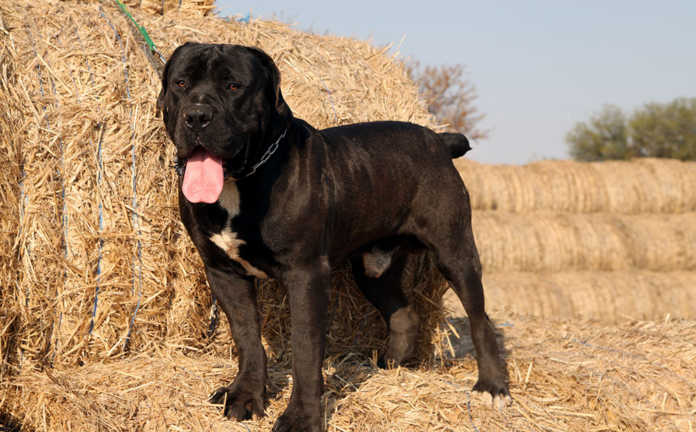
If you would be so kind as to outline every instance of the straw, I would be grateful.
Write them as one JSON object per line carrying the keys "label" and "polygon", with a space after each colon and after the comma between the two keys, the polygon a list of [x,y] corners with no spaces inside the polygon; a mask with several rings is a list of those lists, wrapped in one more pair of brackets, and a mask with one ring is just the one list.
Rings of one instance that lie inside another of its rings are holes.
{"label": "straw", "polygon": [[[661,322],[630,321],[620,325],[602,326],[586,321],[566,322],[507,315],[499,328],[506,342],[513,404],[501,411],[491,408],[490,398],[469,392],[477,376],[465,319],[451,317],[463,338],[452,343],[463,356],[450,362],[446,369],[430,368],[379,370],[363,357],[330,357],[324,362],[326,431],[522,431],[568,431],[607,430],[640,432],[691,430],[696,420],[696,370],[691,366],[696,352],[696,324],[692,321],[665,320]],[[265,417],[240,423],[223,418],[220,406],[207,404],[207,395],[217,386],[227,384],[238,368],[235,361],[206,352],[194,352],[173,348],[144,352],[125,360],[90,365],[76,369],[33,371],[16,379],[11,391],[14,404],[8,406],[10,415],[23,419],[25,427],[38,431],[83,431],[87,430],[132,431],[186,430],[267,431],[287,405],[290,394],[289,371],[272,363],[269,367],[270,398]]]}

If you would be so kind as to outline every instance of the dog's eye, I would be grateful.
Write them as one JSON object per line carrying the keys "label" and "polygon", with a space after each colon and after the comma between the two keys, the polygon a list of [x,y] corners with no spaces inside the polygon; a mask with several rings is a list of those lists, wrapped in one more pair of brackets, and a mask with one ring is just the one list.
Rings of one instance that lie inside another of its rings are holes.
{"label": "dog's eye", "polygon": [[186,85],[186,81],[184,80],[178,80],[177,82],[176,80],[176,85],[181,88],[184,88]]}

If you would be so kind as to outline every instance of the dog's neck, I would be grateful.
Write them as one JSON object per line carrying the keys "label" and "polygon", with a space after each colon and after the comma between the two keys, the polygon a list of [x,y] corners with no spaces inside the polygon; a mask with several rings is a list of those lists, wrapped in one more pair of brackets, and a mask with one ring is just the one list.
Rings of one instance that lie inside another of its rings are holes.
{"label": "dog's neck", "polygon": [[285,128],[278,138],[274,141],[267,147],[265,151],[255,163],[245,173],[234,180],[240,180],[244,178],[248,177],[252,175],[263,165],[269,160],[278,149],[286,135],[289,129]]}

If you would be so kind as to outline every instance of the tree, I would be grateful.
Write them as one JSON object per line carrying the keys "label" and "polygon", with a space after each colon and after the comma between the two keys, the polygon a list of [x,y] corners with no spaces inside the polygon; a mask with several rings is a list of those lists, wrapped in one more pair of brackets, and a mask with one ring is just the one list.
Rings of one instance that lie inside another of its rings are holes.
{"label": "tree", "polygon": [[592,161],[610,159],[622,159],[632,157],[629,153],[628,142],[628,131],[626,119],[620,108],[612,105],[605,105],[600,113],[592,116],[588,123],[580,122],[567,134],[566,139],[570,146],[570,154],[574,159],[584,161]]}
{"label": "tree", "polygon": [[588,123],[580,122],[567,134],[566,138],[572,158],[587,161],[613,159],[629,159],[633,157],[649,157],[674,158],[684,160],[696,160],[696,98],[679,98],[667,104],[649,103],[634,111],[628,120],[618,107],[608,105],[598,114],[592,116]]}
{"label": "tree", "polygon": [[629,128],[631,132],[631,144],[637,154],[641,156],[672,158],[684,160],[696,160],[696,98],[679,98],[667,104],[650,103],[634,113],[629,122]]}
{"label": "tree", "polygon": [[460,65],[448,66],[444,65],[435,67],[431,66],[421,67],[419,62],[413,62],[405,66],[410,78],[418,85],[420,94],[426,102],[428,111],[440,121],[448,124],[451,130],[465,134],[468,138],[473,140],[487,138],[489,131],[479,128],[479,123],[484,117],[473,105],[478,96],[474,86],[465,78],[464,67]]}

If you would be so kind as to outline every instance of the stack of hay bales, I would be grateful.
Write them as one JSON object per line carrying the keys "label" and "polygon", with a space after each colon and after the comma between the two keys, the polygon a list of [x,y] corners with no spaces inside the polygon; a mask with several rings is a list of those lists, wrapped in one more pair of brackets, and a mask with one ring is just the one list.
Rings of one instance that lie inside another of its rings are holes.
{"label": "stack of hay bales", "polygon": [[693,319],[696,315],[696,193],[696,163],[661,159],[640,159],[629,162],[609,162],[583,163],[567,161],[542,161],[523,166],[485,165],[465,160],[455,162],[471,193],[474,229],[484,268],[485,285],[490,307],[544,316],[595,318],[609,322],[625,319],[658,319],[668,315]]}

